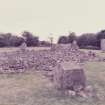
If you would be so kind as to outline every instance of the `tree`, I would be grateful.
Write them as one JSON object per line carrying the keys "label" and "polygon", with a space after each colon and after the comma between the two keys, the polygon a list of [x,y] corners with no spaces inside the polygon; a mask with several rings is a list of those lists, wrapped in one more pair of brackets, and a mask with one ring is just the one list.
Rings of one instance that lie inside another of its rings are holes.
{"label": "tree", "polygon": [[76,34],[73,32],[69,34],[68,38],[68,42],[71,43],[75,40],[77,40]]}
{"label": "tree", "polygon": [[40,41],[40,46],[45,47],[50,47],[51,45],[51,43],[47,41]]}
{"label": "tree", "polygon": [[80,47],[91,46],[97,46],[97,38],[95,34],[91,33],[84,33],[86,34],[81,34],[83,35],[79,36],[77,42],[78,40],[78,44]]}
{"label": "tree", "polygon": [[0,33],[0,47],[10,46],[10,40],[9,40],[12,35],[11,33]]}
{"label": "tree", "polygon": [[10,46],[18,47],[19,46],[24,42],[24,39],[21,37],[15,36],[11,36],[9,40],[10,40]]}
{"label": "tree", "polygon": [[60,36],[58,40],[58,44],[67,44],[68,42],[68,37],[66,36]]}
{"label": "tree", "polygon": [[33,36],[33,34],[27,31],[24,31],[22,35],[24,38],[27,45],[28,46],[38,46],[39,44],[39,38],[37,36]]}

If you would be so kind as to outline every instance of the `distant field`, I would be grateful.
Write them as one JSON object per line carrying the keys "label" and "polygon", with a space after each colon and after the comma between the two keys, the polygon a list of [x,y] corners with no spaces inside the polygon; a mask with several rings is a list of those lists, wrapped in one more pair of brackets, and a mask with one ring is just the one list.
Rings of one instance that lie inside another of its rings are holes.
{"label": "distant field", "polygon": [[[90,98],[86,99],[79,97],[72,98],[65,96],[61,95],[59,92],[54,89],[52,83],[46,78],[39,73],[37,72],[31,72],[15,74],[0,74],[0,105],[105,105],[105,63],[101,62],[87,62],[89,63],[85,64],[85,72],[87,79],[87,84],[92,85],[96,91],[97,94],[99,98]],[[16,50],[15,48],[3,48],[2,51],[7,51]],[[105,54],[100,52],[101,51],[95,51],[100,55],[105,56]],[[38,50],[42,48],[30,48],[33,49]]]}

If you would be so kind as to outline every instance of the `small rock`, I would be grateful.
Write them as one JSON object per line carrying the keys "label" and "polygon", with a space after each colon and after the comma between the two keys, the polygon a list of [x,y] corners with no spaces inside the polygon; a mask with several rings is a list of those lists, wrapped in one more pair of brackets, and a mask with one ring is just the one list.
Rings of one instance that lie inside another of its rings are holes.
{"label": "small rock", "polygon": [[69,90],[68,93],[70,96],[76,96],[76,92],[71,90]]}

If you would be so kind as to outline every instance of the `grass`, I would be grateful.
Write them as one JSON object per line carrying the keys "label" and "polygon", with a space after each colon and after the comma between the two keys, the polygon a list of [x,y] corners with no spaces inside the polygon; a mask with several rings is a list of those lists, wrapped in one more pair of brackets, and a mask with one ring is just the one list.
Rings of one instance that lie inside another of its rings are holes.
{"label": "grass", "polygon": [[[46,78],[39,73],[35,72],[29,72],[29,73],[11,74],[1,74],[0,77],[0,105],[104,105],[104,99],[95,99],[97,98],[90,99],[86,99],[78,97],[72,98],[71,97],[62,95],[62,94],[53,88],[53,84]],[[105,71],[103,74],[103,69],[99,70],[101,71],[96,70],[95,72],[92,68],[96,68],[95,63],[94,67],[93,66],[89,66],[90,69],[94,71],[91,71],[87,71],[86,73],[88,81],[88,84],[91,84],[97,91],[100,96],[101,97],[105,96],[105,92],[104,94],[105,88],[105,80],[104,75],[105,77]],[[100,76],[102,72],[102,77],[98,76],[99,72],[100,74]],[[87,64],[90,65],[92,64]],[[98,73],[95,73],[96,72]]]}
{"label": "grass", "polygon": [[[90,98],[86,99],[79,97],[71,97],[63,95],[58,91],[54,89],[53,84],[45,77],[38,72],[31,72],[15,74],[0,74],[0,105],[105,105],[104,102],[105,104],[105,63],[103,62],[88,62],[84,67],[86,76],[87,78],[87,84],[92,85],[94,89],[95,89],[98,96],[98,98]],[[101,56],[101,52],[97,52],[100,54]]]}

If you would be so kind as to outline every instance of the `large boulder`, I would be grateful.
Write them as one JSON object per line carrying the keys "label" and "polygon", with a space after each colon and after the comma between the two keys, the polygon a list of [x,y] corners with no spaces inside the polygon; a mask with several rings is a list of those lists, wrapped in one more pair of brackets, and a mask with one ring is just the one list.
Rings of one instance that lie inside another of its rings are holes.
{"label": "large boulder", "polygon": [[67,90],[80,91],[85,89],[86,83],[86,79],[83,68],[77,64],[74,64],[70,62],[64,62],[62,63],[57,65],[54,71],[54,84],[57,89],[63,90]]}

